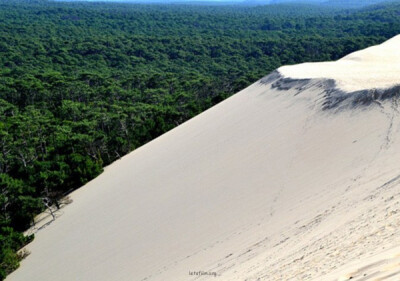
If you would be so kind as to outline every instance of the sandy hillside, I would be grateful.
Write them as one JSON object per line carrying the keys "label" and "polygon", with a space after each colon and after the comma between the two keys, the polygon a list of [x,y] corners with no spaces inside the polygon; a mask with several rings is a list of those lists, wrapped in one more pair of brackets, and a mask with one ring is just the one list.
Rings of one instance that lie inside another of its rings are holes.
{"label": "sandy hillside", "polygon": [[359,281],[400,280],[400,170],[400,116],[398,103],[400,75],[399,35],[380,46],[354,53],[337,62],[306,64],[281,68],[225,101],[130,154],[108,167],[104,173],[71,195],[73,202],[61,210],[56,220],[36,233],[36,239],[27,247],[31,253],[22,263],[20,268],[8,277],[6,281],[91,281],[272,280]]}

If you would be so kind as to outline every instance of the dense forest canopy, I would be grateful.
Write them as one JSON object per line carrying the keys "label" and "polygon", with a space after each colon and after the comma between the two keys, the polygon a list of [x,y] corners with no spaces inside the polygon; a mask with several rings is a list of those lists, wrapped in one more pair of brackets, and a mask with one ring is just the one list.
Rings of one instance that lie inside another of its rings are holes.
{"label": "dense forest canopy", "polygon": [[31,225],[34,217],[50,204],[60,207],[59,199],[101,173],[103,167],[124,155],[242,89],[281,65],[310,61],[335,60],[353,51],[382,42],[400,32],[400,4],[379,5],[359,10],[346,10],[306,5],[273,5],[264,7],[112,4],[99,3],[8,0],[0,0],[0,274],[0,280],[17,267],[21,257],[15,252],[34,237],[24,237],[21,233]]}

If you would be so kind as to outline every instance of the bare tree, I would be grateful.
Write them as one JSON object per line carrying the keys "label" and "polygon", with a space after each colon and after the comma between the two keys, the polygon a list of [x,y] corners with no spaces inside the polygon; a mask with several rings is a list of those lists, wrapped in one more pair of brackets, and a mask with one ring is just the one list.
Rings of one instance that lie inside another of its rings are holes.
{"label": "bare tree", "polygon": [[52,200],[47,197],[43,197],[42,200],[43,203],[49,211],[53,219],[54,221],[55,219],[55,215],[51,207],[52,207],[51,204]]}

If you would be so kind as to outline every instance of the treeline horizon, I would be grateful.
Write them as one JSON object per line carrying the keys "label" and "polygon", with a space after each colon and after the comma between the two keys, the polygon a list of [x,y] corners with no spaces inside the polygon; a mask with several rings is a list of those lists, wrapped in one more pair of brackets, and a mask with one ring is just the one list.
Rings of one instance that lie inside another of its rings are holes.
{"label": "treeline horizon", "polygon": [[35,1],[0,1],[0,274],[0,281],[18,267],[21,256],[16,251],[34,238],[24,236],[22,232],[32,225],[34,217],[50,205],[59,207],[60,199],[100,174],[105,166],[223,100],[261,78],[282,65],[313,61],[336,60],[354,51],[380,43],[400,33],[400,4],[382,4],[360,10],[342,10],[306,5],[284,5],[265,7],[162,5],[144,5]]}
{"label": "treeline horizon", "polygon": [[399,0],[51,0],[58,2],[88,2],[95,3],[93,2],[104,3],[122,3],[145,4],[152,4],[161,5],[165,4],[180,5],[184,4],[191,5],[217,5],[223,6],[230,5],[253,6],[279,5],[286,4],[297,4],[318,5],[341,8],[359,8],[376,4],[381,3],[392,3]]}

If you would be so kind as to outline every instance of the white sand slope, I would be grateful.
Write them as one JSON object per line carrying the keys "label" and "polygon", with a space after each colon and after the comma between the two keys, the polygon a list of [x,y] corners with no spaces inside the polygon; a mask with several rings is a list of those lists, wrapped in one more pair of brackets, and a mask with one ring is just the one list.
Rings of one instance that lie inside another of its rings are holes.
{"label": "white sand slope", "polygon": [[380,45],[371,47],[351,54],[335,62],[309,63],[300,64],[295,66],[285,66],[278,69],[284,76],[294,78],[327,78],[334,79],[337,83],[338,88],[348,91],[352,91],[375,88],[383,88],[393,86],[394,83],[400,83],[399,75],[400,71],[400,36],[397,36]]}
{"label": "white sand slope", "polygon": [[[400,280],[400,183],[400,119],[397,87],[353,93],[344,91],[346,83],[353,79],[369,87],[391,87],[400,81],[399,58],[400,36],[380,46],[355,53],[336,63],[305,65],[283,68],[109,166],[103,174],[72,194],[73,203],[64,208],[60,217],[36,234],[36,239],[27,247],[31,252],[19,269],[8,277],[6,281],[90,281],[271,280],[358,280]],[[390,76],[363,69],[378,63]],[[373,84],[367,84],[369,77],[377,77]],[[354,77],[349,65],[357,65]],[[350,89],[365,90],[356,83]],[[294,78],[315,78],[307,81]]]}

